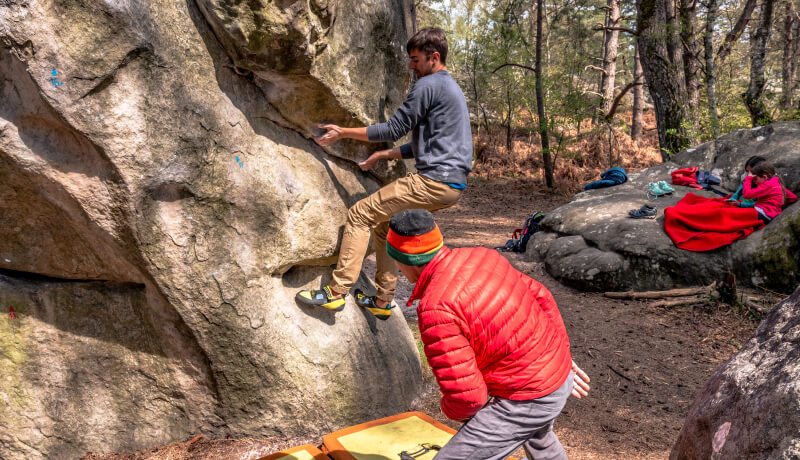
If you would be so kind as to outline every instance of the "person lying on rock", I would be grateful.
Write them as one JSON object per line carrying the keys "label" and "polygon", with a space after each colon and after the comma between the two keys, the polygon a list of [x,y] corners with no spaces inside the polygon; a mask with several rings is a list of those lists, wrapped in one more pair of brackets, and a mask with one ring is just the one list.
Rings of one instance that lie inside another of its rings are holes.
{"label": "person lying on rock", "polygon": [[442,392],[441,409],[448,418],[465,422],[456,435],[439,451],[434,460],[458,460],[505,459],[522,445],[529,459],[567,459],[567,455],[552,428],[553,422],[562,410],[570,393],[578,398],[587,395],[589,378],[571,359],[569,339],[555,300],[546,287],[517,270],[497,251],[486,248],[460,248],[451,250],[443,245],[442,235],[431,214],[425,210],[413,209],[397,213],[390,219],[386,249],[410,283],[416,283],[408,304],[418,299],[418,322],[425,355]]}
{"label": "person lying on rock", "polygon": [[395,181],[356,203],[349,210],[336,266],[329,285],[320,290],[302,290],[295,297],[303,305],[319,306],[336,311],[344,309],[345,299],[359,275],[372,230],[377,265],[376,282],[377,296],[367,296],[358,289],[355,293],[355,302],[381,319],[387,319],[391,314],[390,304],[395,294],[397,268],[393,260],[387,256],[385,247],[389,218],[403,209],[420,208],[434,211],[451,206],[459,200],[466,186],[467,176],[471,170],[472,142],[469,114],[465,98],[457,83],[447,71],[446,62],[448,47],[444,32],[438,28],[423,28],[411,37],[406,46],[410,60],[409,69],[413,70],[418,78],[403,104],[387,122],[360,128],[346,128],[331,124],[321,125],[327,132],[316,140],[321,145],[326,146],[345,138],[375,142],[396,141],[411,131],[413,141],[400,147],[375,152],[359,164],[362,170],[369,170],[381,159],[415,158],[417,172]]}

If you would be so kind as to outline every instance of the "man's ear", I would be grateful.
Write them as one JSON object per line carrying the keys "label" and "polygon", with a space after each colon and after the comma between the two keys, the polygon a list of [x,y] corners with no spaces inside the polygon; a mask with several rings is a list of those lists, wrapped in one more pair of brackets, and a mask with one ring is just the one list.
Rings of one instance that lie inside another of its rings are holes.
{"label": "man's ear", "polygon": [[430,60],[434,62],[434,63],[438,63],[441,62],[441,56],[439,52],[438,51],[434,51],[430,56]]}

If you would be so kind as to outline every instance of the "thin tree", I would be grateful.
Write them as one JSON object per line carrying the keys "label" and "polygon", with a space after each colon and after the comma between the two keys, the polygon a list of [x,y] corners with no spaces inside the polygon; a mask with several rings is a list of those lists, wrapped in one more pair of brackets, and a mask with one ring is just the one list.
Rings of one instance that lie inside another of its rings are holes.
{"label": "thin tree", "polygon": [[797,13],[793,0],[784,0],[785,6],[785,11],[783,35],[782,83],[782,94],[780,103],[782,110],[789,110],[792,108],[793,96],[794,91],[797,85],[797,66],[800,59],[800,37],[797,36],[800,31],[800,18]]}
{"label": "thin tree", "polygon": [[751,57],[750,82],[747,90],[743,96],[745,104],[750,114],[752,126],[760,126],[768,124],[771,120],[770,114],[767,110],[762,96],[766,82],[765,73],[767,42],[768,43],[772,21],[774,0],[763,0],[759,17],[758,26],[751,40]]}
{"label": "thin tree", "polygon": [[753,12],[757,4],[757,0],[747,0],[745,5],[739,18],[732,29],[726,36],[717,54],[718,54],[720,61],[724,60],[730,53],[733,45],[738,39],[750,20]]}
{"label": "thin tree", "polygon": [[[643,123],[642,120],[643,116],[644,94],[644,90],[643,85],[638,85],[633,88],[633,104],[632,111],[631,138],[633,141],[638,142],[641,136]],[[635,46],[634,63],[634,81],[641,82],[644,80],[638,44]]]}
{"label": "thin tree", "polygon": [[714,24],[716,20],[718,5],[717,0],[708,0],[706,20],[706,27],[704,35],[705,67],[708,112],[711,125],[712,138],[717,138],[720,134],[719,118],[717,110],[716,85],[716,79],[714,58],[713,39]]}
{"label": "thin tree", "polygon": [[[681,0],[679,9],[681,25],[680,34],[683,50],[684,75],[687,92],[687,97],[688,107],[691,114],[696,114],[699,104],[699,84],[698,80],[699,66],[698,56],[699,54],[696,37],[696,0]],[[692,119],[697,119],[693,115]]]}
{"label": "thin tree", "polygon": [[542,157],[543,157],[545,181],[548,188],[552,188],[554,184],[554,176],[552,160],[549,144],[548,129],[547,119],[545,113],[545,104],[543,92],[543,84],[541,63],[542,47],[543,2],[543,0],[537,0],[536,46],[535,59],[535,72],[537,109]]}
{"label": "thin tree", "polygon": [[601,109],[602,114],[607,113],[613,101],[614,97],[616,70],[616,63],[618,54],[619,40],[619,28],[621,19],[620,0],[607,0],[607,6],[606,25],[604,29],[603,64],[601,72],[601,82],[600,93],[603,99]]}

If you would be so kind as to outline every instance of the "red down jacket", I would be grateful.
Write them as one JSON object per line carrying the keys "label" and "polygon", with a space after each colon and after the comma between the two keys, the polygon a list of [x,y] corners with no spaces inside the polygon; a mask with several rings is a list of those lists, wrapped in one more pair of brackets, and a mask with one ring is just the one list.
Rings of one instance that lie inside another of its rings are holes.
{"label": "red down jacket", "polygon": [[419,326],[426,356],[443,394],[440,408],[449,419],[462,420],[472,416],[485,405],[488,395],[514,400],[528,400],[548,395],[563,384],[571,369],[570,345],[564,324],[554,299],[544,286],[513,268],[507,260],[496,251],[485,248],[465,248],[449,250],[445,246],[423,270],[409,301],[421,299],[417,309]]}

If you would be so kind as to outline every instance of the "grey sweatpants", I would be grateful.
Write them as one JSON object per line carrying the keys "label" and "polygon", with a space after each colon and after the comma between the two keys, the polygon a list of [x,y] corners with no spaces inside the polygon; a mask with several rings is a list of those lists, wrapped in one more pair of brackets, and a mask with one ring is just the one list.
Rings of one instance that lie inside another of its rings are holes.
{"label": "grey sweatpants", "polygon": [[523,444],[529,460],[568,460],[566,453],[552,429],[553,422],[565,405],[573,387],[573,375],[571,371],[564,383],[553,393],[537,399],[522,401],[515,401],[499,398],[495,398],[474,415],[439,452],[433,460],[504,460]]}

